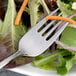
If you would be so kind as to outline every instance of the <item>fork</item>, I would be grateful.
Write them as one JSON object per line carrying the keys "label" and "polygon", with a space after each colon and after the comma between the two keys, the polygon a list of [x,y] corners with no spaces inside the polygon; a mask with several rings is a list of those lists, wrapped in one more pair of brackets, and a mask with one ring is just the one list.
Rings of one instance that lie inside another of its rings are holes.
{"label": "fork", "polygon": [[[19,51],[18,51],[14,54],[5,59],[1,62],[0,63],[0,68],[4,67],[4,66],[10,62],[10,61],[19,56],[26,56],[33,57],[37,56],[41,54],[53,44],[63,31],[66,27],[68,24],[68,22],[61,21],[57,22],[58,23],[54,26],[53,27],[52,26],[56,21],[57,20],[53,21],[52,21],[46,26],[42,29],[41,29],[47,21],[45,18],[43,19],[32,28],[31,28],[29,32],[28,32],[23,36],[19,42]],[[59,9],[58,7],[56,10],[52,12],[49,16],[54,15]],[[50,37],[49,36],[59,27],[61,26],[61,28],[57,31]],[[52,27],[49,31],[47,33],[46,30],[48,30],[48,28],[49,28]],[[61,16],[61,12],[60,14],[57,16]],[[46,39],[49,38],[48,40]]]}

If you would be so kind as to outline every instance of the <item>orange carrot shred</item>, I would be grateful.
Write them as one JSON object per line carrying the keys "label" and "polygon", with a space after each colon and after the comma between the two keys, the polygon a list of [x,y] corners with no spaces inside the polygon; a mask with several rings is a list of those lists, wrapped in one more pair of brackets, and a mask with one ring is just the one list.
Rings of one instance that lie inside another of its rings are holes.
{"label": "orange carrot shred", "polygon": [[69,18],[58,16],[48,16],[44,18],[47,20],[51,20],[49,19],[54,20],[61,20],[69,22],[75,25],[76,25],[76,21],[73,20]]}
{"label": "orange carrot shred", "polygon": [[22,5],[19,11],[15,21],[15,24],[18,25],[20,21],[22,14],[28,2],[28,0],[24,0]]}

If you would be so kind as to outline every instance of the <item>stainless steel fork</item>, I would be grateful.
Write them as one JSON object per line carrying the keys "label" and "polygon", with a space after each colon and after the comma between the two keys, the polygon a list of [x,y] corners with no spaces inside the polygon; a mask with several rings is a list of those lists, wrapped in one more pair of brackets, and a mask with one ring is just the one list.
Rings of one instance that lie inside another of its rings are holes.
{"label": "stainless steel fork", "polygon": [[[23,55],[24,56],[28,56],[33,57],[37,56],[41,54],[54,43],[59,36],[68,24],[68,23],[62,21],[57,22],[57,24],[51,28],[47,33],[46,31],[57,21],[55,20],[56,21],[51,21],[47,26],[43,27],[43,26],[47,21],[45,18],[43,19],[38,23],[31,29],[30,30],[30,31],[25,34],[22,38],[19,43],[19,51],[18,51],[14,54],[10,56],[1,62],[0,63],[0,68],[1,68],[7,64],[12,60],[17,57]],[[50,37],[49,36],[58,28],[56,27],[60,27],[61,28]],[[57,9],[50,14],[49,16],[54,15],[59,9],[60,8]],[[43,29],[40,28],[44,27],[43,28]],[[60,13],[59,16],[61,15]],[[63,22],[63,24],[61,23]],[[50,39],[47,39],[48,38]]]}

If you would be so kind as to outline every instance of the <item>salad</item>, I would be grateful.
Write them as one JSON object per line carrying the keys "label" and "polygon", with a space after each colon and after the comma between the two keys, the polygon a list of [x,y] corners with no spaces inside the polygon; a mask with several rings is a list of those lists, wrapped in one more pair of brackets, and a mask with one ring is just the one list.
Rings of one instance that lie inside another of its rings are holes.
{"label": "salad", "polygon": [[[25,33],[29,31],[29,29],[39,22],[40,20],[44,18],[53,11],[58,8],[60,9],[56,14],[62,13],[62,16],[65,17],[71,17],[72,19],[72,20],[76,21],[76,0],[2,0],[4,1],[0,1],[0,61],[4,60],[6,58],[14,53],[18,50],[18,45],[19,41]],[[51,70],[57,71],[58,74],[63,75],[64,75],[69,72],[74,65],[76,65],[76,33],[76,26],[72,24],[69,24],[66,28],[62,33],[60,37],[59,36],[59,41],[57,41],[51,46],[42,54],[34,58],[28,57],[19,57],[10,62],[9,64],[4,67],[5,68],[10,68],[18,66],[32,62],[33,65],[32,66],[40,68],[40,69]]]}

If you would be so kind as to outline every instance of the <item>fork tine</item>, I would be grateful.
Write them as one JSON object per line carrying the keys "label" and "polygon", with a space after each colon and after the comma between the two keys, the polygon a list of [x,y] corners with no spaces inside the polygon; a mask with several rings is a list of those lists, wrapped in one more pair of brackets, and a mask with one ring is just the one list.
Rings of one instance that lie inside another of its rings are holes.
{"label": "fork tine", "polygon": [[48,28],[52,26],[52,23],[53,25],[56,21],[56,20],[51,22],[39,32],[41,33],[39,34],[43,34]]}
{"label": "fork tine", "polygon": [[[47,25],[47,26],[40,31],[40,34],[44,33],[48,28],[52,26],[53,23],[57,21],[56,20],[51,22]],[[61,16],[63,14],[61,13],[57,16]]]}
{"label": "fork tine", "polygon": [[58,7],[57,9],[47,16],[50,16],[56,13],[59,9]]}
{"label": "fork tine", "polygon": [[52,32],[64,21],[60,21],[48,32],[44,37],[46,39],[51,33],[52,35]]}
{"label": "fork tine", "polygon": [[[47,21],[45,18],[40,21],[40,22],[36,24],[35,28],[39,29],[39,28],[43,26],[43,23],[44,25]],[[58,7],[57,9],[47,16],[50,16],[56,13],[59,9]]]}
{"label": "fork tine", "polygon": [[66,24],[62,26],[51,38],[47,41],[48,45],[51,45],[55,40],[56,42],[56,40],[59,36],[69,23],[67,22],[68,23],[64,23]]}

